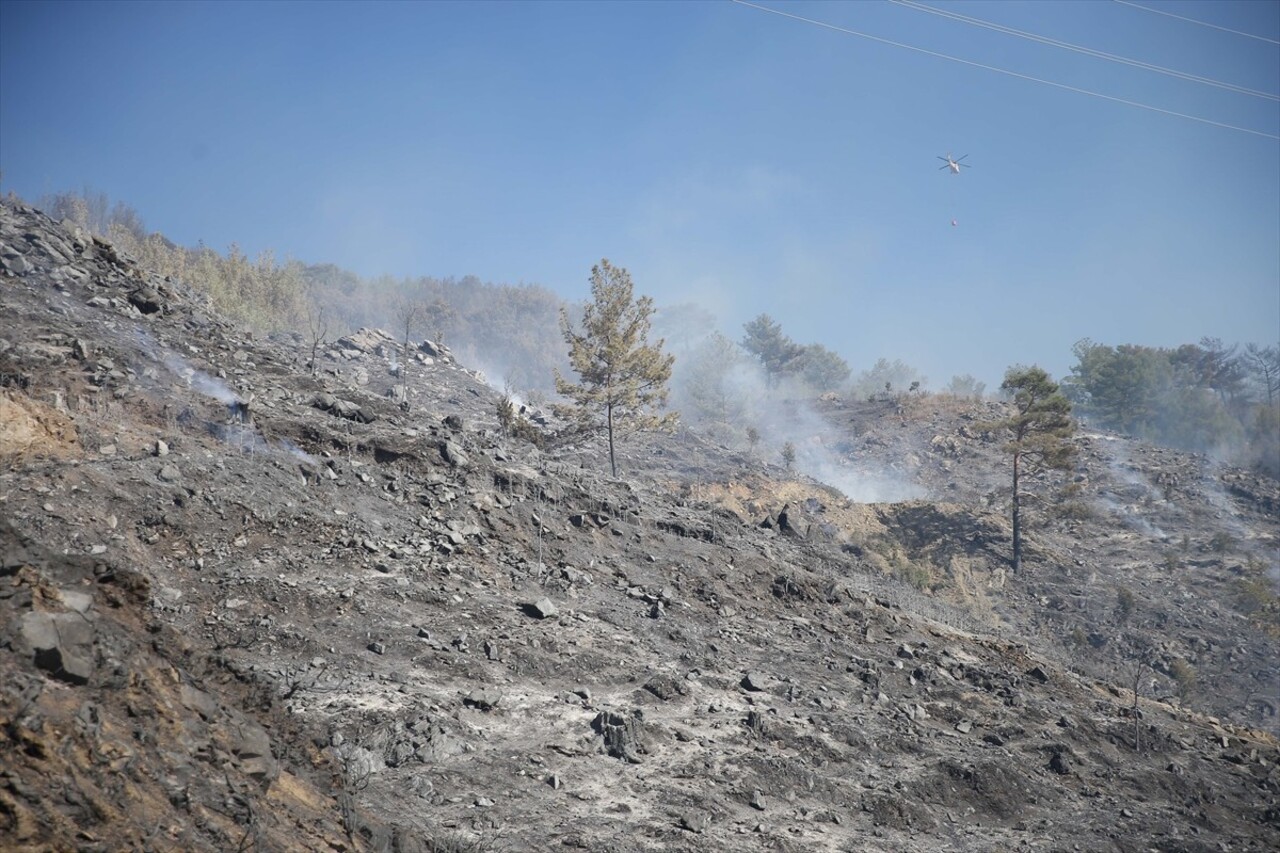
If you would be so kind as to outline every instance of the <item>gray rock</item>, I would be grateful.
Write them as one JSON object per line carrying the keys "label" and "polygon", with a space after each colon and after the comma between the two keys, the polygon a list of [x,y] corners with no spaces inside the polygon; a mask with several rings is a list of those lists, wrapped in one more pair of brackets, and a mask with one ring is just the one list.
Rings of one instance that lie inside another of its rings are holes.
{"label": "gray rock", "polygon": [[175,482],[181,479],[181,473],[177,466],[170,463],[162,466],[158,473],[159,478],[163,481],[168,482]]}
{"label": "gray rock", "polygon": [[743,688],[749,691],[756,692],[762,691],[766,689],[768,682],[767,676],[755,670],[755,672],[747,672],[740,683]]}
{"label": "gray rock", "polygon": [[21,256],[4,257],[0,263],[9,273],[15,276],[25,275],[35,268]]}
{"label": "gray rock", "polygon": [[487,687],[471,691],[464,699],[464,704],[486,712],[496,709],[504,699],[504,695],[497,688]]}
{"label": "gray rock", "polygon": [[542,619],[555,618],[558,614],[558,608],[549,598],[543,597],[531,605],[533,614]]}
{"label": "gray rock", "polygon": [[710,817],[704,812],[686,812],[680,816],[679,821],[680,827],[688,831],[695,833],[700,834],[706,831],[710,824]]}
{"label": "gray rock", "polygon": [[464,466],[469,463],[469,458],[459,445],[451,441],[445,441],[441,446],[440,450],[442,458],[450,465],[456,467]]}
{"label": "gray rock", "polygon": [[77,685],[87,684],[94,670],[94,629],[92,623],[81,613],[53,613],[35,611],[24,614],[21,621],[20,632],[22,642],[31,652],[35,665],[61,680]]}
{"label": "gray rock", "polygon": [[279,776],[279,766],[272,752],[270,738],[261,726],[245,718],[241,718],[236,725],[235,734],[231,744],[231,751],[236,758],[241,770],[248,776],[268,785]]}

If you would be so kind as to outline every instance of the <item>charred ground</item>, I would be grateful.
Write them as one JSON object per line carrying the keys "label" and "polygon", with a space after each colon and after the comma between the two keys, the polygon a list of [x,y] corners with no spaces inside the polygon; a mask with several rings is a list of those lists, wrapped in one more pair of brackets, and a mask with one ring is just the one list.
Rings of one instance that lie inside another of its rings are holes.
{"label": "charred ground", "polygon": [[894,478],[928,496],[898,503],[856,504],[831,487],[686,432],[623,444],[624,480],[603,476],[598,445],[544,449],[498,430],[495,392],[441,346],[422,341],[406,366],[391,336],[371,330],[328,344],[313,376],[306,341],[255,340],[211,312],[201,297],[138,268],[108,245],[7,202],[0,210],[0,513],[3,517],[0,832],[14,849],[228,849],[987,850],[1272,849],[1280,842],[1275,573],[1279,495],[1276,482],[1106,433],[1081,432],[1076,470],[1042,482],[1025,573],[1009,574],[1006,466],[997,438],[982,430],[1000,405],[930,397],[811,401],[822,427],[793,439],[819,445],[844,476]]}

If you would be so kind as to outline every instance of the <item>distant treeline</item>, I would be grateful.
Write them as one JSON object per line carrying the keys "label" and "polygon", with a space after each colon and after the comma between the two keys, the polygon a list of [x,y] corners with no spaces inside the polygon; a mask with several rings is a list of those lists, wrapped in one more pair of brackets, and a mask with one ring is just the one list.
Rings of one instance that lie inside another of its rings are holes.
{"label": "distant treeline", "polygon": [[1228,345],[1216,338],[1204,338],[1197,344],[1186,344],[1172,349],[1133,345],[1108,346],[1085,339],[1074,345],[1077,362],[1062,383],[1065,395],[1073,402],[1076,415],[1098,425],[1167,446],[1207,453],[1280,476],[1280,345]]}
{"label": "distant treeline", "polygon": [[[576,318],[581,311],[542,286],[485,283],[476,278],[364,277],[330,264],[308,265],[295,260],[279,261],[270,250],[250,259],[233,243],[224,254],[205,246],[182,247],[147,229],[135,209],[88,190],[44,196],[36,205],[56,220],[67,220],[110,241],[141,264],[207,294],[216,309],[261,334],[290,333],[306,344],[373,326],[447,343],[465,365],[484,371],[493,384],[527,396],[550,395],[554,372],[568,373],[567,349],[560,327],[561,310]],[[1131,345],[1107,346],[1084,339],[1073,348],[1077,361],[1061,383],[1078,416],[1096,425],[1178,448],[1209,453],[1280,476],[1280,346],[1233,345],[1209,338],[1172,349]],[[866,369],[855,373],[843,358],[820,343],[796,343],[765,313],[746,324],[738,341],[718,332],[718,319],[697,305],[659,307],[652,331],[676,357],[670,403],[688,423],[745,429],[752,401],[828,393],[859,399],[928,394],[928,379],[903,361],[882,358]],[[984,398],[986,386],[968,374],[953,376],[939,392],[963,398]]]}

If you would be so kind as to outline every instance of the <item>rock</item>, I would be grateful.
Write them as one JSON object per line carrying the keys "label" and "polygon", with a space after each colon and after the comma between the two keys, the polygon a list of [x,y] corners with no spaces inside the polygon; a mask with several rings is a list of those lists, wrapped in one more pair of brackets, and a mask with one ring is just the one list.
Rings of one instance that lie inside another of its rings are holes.
{"label": "rock", "polygon": [[382,655],[385,653],[385,647],[382,643],[374,641],[376,642],[371,642],[367,645],[367,649],[375,654]]}
{"label": "rock", "polygon": [[356,404],[341,400],[331,394],[321,393],[314,397],[312,403],[313,407],[339,417],[361,423],[372,423],[377,418],[366,413]]}
{"label": "rock", "polygon": [[747,672],[739,684],[747,691],[757,692],[765,690],[769,681],[766,676],[759,672]]}
{"label": "rock", "polygon": [[149,287],[144,287],[131,292],[128,296],[129,302],[143,314],[153,314],[161,311],[164,306],[163,297],[156,289]]}
{"label": "rock", "polygon": [[1071,769],[1066,756],[1064,752],[1055,752],[1048,763],[1048,769],[1057,774],[1062,775],[1066,775],[1070,773]]}
{"label": "rock", "polygon": [[531,604],[529,608],[534,616],[541,619],[555,618],[558,614],[558,607],[548,598],[544,597]]}
{"label": "rock", "polygon": [[20,255],[16,255],[12,257],[6,257],[0,260],[0,264],[10,273],[15,276],[25,275],[35,268]]}
{"label": "rock", "polygon": [[157,440],[153,451],[155,456],[160,457],[167,456],[169,452],[169,446],[164,440]]}
{"label": "rock", "polygon": [[759,811],[766,811],[766,801],[764,795],[759,790],[755,790],[749,802],[751,807]]}
{"label": "rock", "polygon": [[92,623],[81,613],[53,613],[34,611],[24,614],[20,626],[21,641],[30,650],[35,665],[59,679],[75,685],[87,684],[94,671],[94,629]]}
{"label": "rock", "polygon": [[1041,666],[1037,666],[1027,673],[1028,677],[1040,683],[1047,683],[1049,680],[1049,675]]}
{"label": "rock", "polygon": [[279,766],[272,752],[270,738],[261,726],[245,718],[240,718],[236,725],[234,738],[231,743],[231,752],[236,758],[243,773],[269,786],[279,775]]}
{"label": "rock", "polygon": [[654,676],[644,684],[644,689],[661,700],[666,701],[682,696],[688,695],[690,689],[687,681],[665,673]]}
{"label": "rock", "polygon": [[710,817],[704,812],[686,812],[679,817],[679,826],[684,829],[693,833],[700,834],[706,831],[710,824]]}
{"label": "rock", "polygon": [[443,419],[443,424],[450,429],[459,432],[464,431],[464,421],[462,417],[456,414],[450,414]]}
{"label": "rock", "polygon": [[176,465],[170,463],[162,466],[158,473],[159,479],[166,482],[175,482],[181,479],[181,473],[179,469]]}
{"label": "rock", "polygon": [[497,688],[487,687],[471,691],[464,699],[464,704],[486,712],[496,709],[504,699],[504,695]]}
{"label": "rock", "polygon": [[459,445],[451,441],[444,441],[440,448],[440,452],[443,459],[449,464],[454,467],[461,467],[468,464],[469,458]]}
{"label": "rock", "polygon": [[777,518],[777,528],[782,534],[801,539],[806,538],[809,527],[801,522],[789,504],[783,507]]}

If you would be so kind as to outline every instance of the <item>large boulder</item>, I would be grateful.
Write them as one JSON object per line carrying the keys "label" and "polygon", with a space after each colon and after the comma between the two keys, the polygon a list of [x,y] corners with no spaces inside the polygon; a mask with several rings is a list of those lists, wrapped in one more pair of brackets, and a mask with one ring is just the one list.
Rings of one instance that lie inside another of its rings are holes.
{"label": "large boulder", "polygon": [[80,612],[60,613],[33,611],[23,615],[20,625],[20,641],[31,653],[35,665],[59,679],[75,685],[87,684],[94,670],[94,628],[88,618]]}

